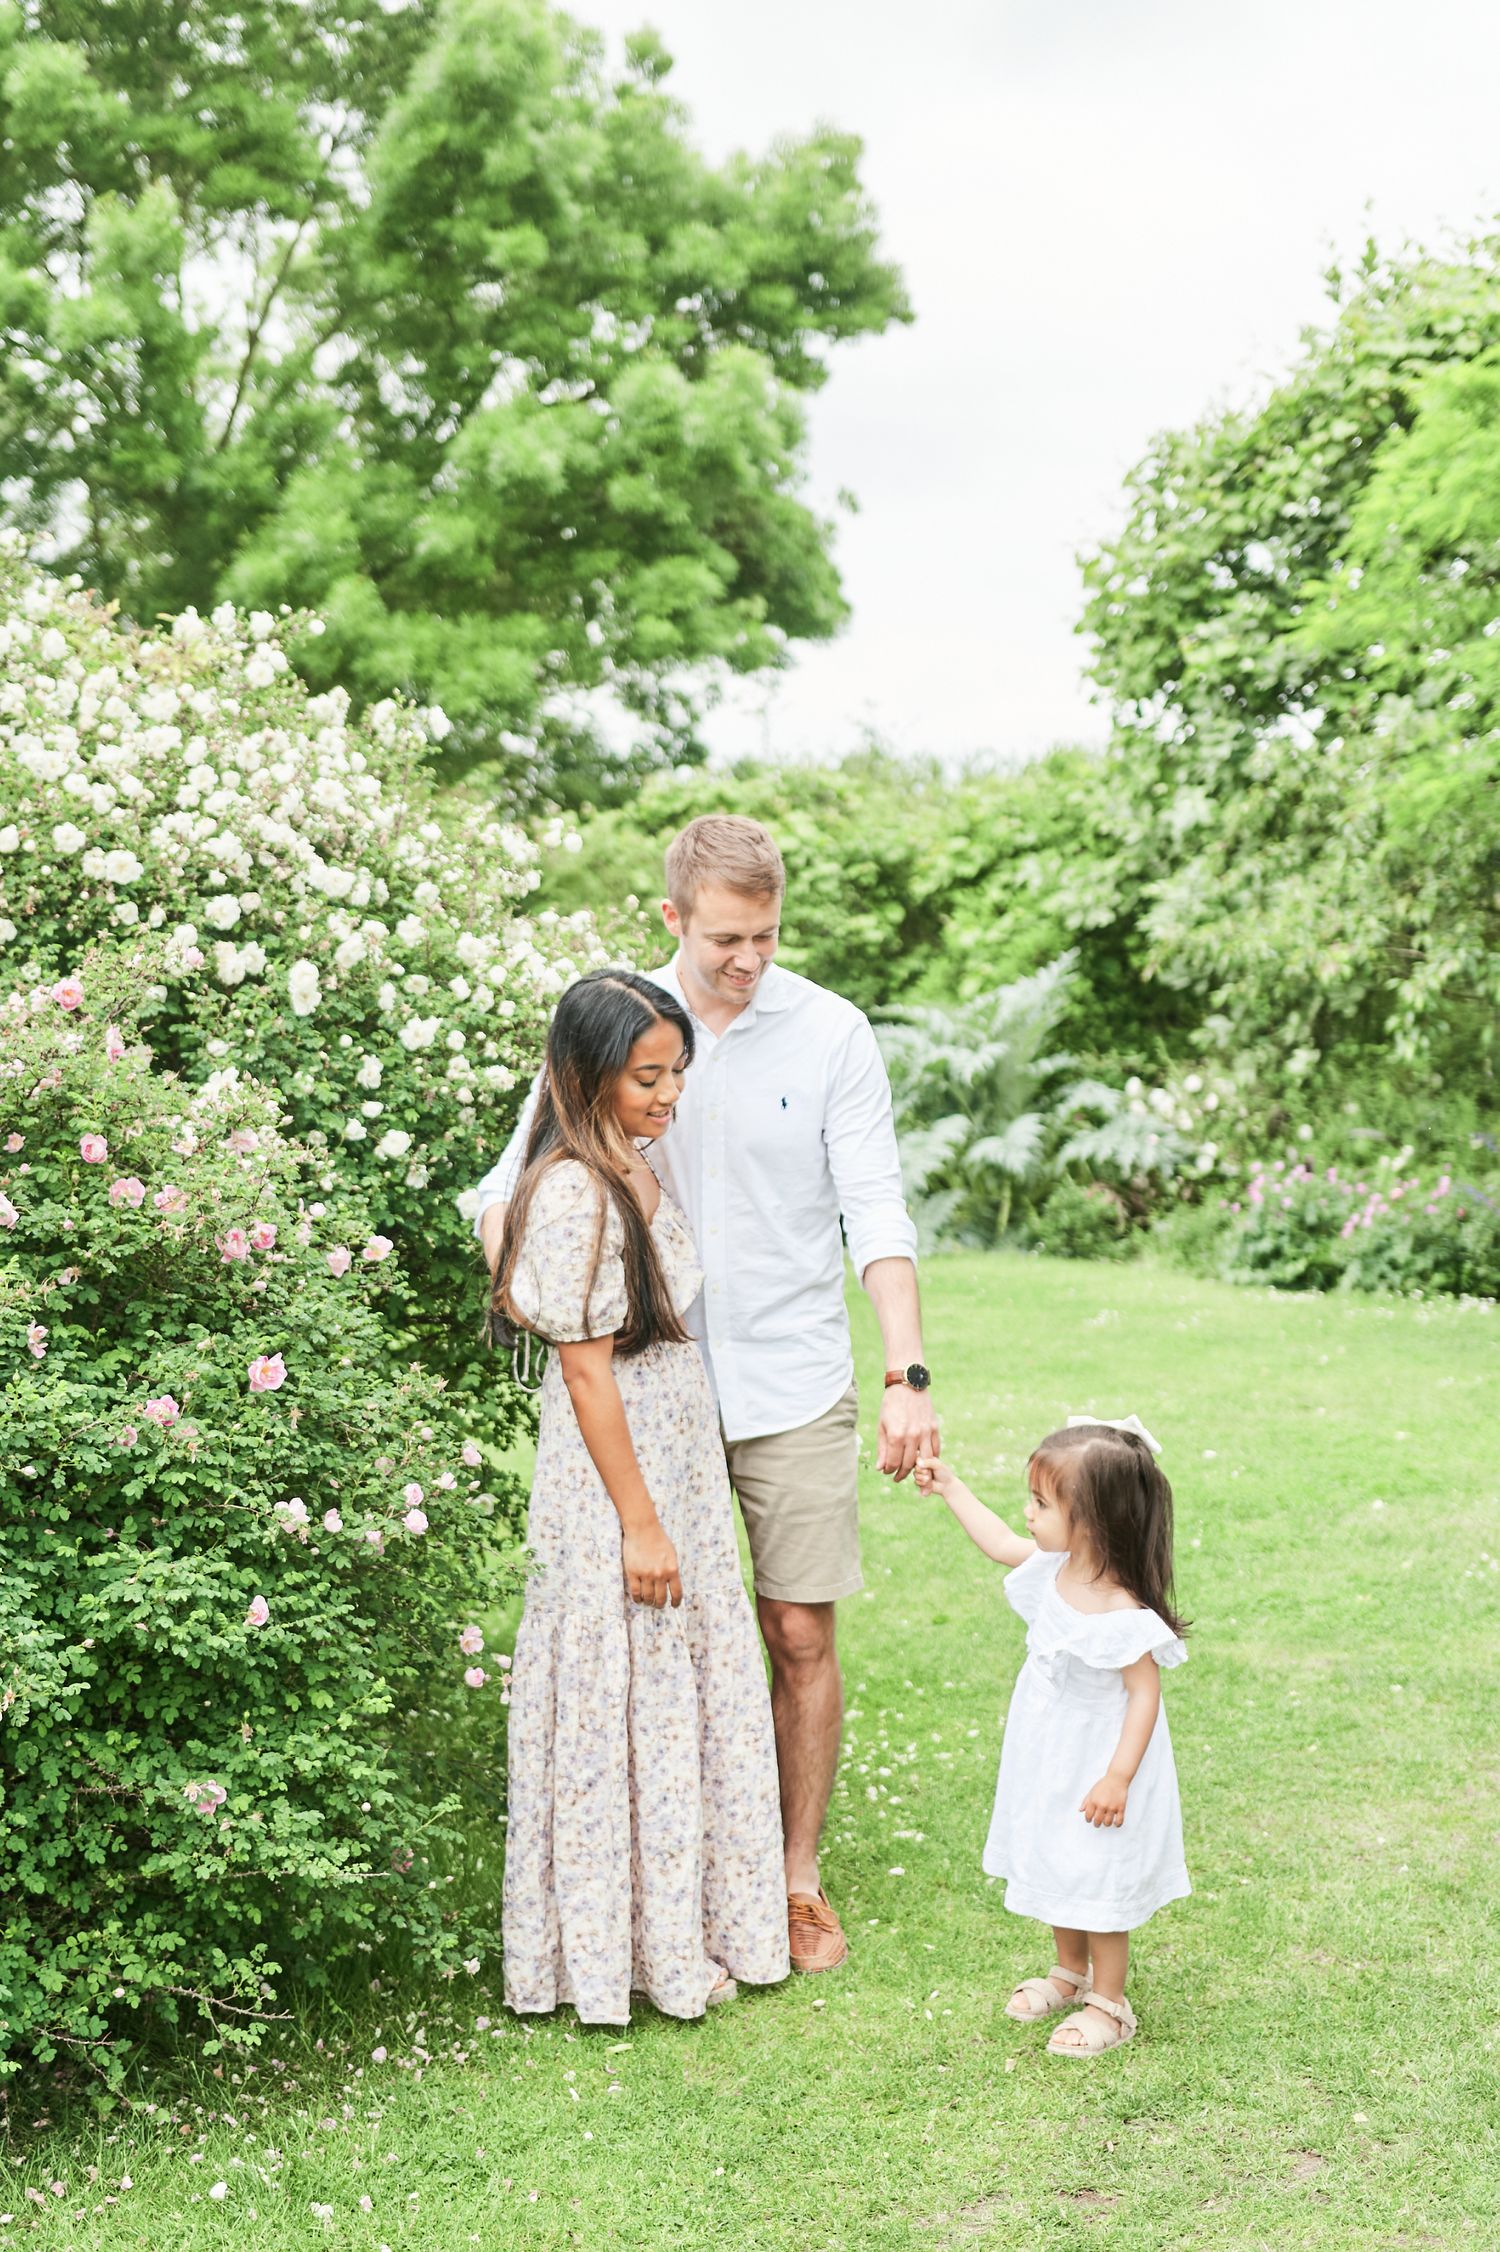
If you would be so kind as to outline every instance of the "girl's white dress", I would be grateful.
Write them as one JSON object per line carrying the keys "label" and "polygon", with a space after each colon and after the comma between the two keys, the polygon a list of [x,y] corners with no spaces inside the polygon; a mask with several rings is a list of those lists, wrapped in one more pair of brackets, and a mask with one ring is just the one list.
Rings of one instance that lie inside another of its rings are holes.
{"label": "girl's white dress", "polygon": [[987,1874],[1007,1878],[1006,1909],[1060,1927],[1093,1932],[1133,1930],[1165,1904],[1191,1892],[1184,1856],[1179,1793],[1164,1705],[1129,1791],[1123,1826],[1095,1828],[1078,1809],[1092,1786],[1103,1777],[1116,1750],[1128,1702],[1121,1670],[1149,1652],[1163,1669],[1185,1662],[1187,1649],[1155,1611],[1143,1608],[1083,1614],[1067,1602],[1055,1585],[1067,1555],[1038,1551],[1006,1576],[1005,1596],[1028,1625],[1027,1654],[1006,1718],[995,1807],[982,1862]]}

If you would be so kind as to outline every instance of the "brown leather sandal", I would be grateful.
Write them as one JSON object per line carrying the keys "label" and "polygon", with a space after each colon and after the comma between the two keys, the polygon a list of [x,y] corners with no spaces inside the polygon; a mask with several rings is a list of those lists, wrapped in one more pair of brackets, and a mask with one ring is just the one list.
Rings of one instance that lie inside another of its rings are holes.
{"label": "brown leather sandal", "polygon": [[838,1918],[821,1887],[816,1896],[798,1893],[788,1895],[788,1936],[791,1968],[796,1972],[815,1973],[832,1969],[842,1964],[848,1955],[848,1943]]}

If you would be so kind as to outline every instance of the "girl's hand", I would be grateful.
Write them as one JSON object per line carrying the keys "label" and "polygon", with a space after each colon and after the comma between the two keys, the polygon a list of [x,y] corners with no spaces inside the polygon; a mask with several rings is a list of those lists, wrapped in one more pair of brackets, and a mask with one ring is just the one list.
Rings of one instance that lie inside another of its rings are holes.
{"label": "girl's hand", "polygon": [[1092,1787],[1082,1803],[1081,1811],[1087,1821],[1098,1827],[1123,1825],[1129,1785],[1109,1772]]}
{"label": "girl's hand", "polygon": [[658,1521],[644,1528],[625,1532],[622,1542],[622,1557],[629,1593],[633,1601],[658,1608],[665,1607],[669,1599],[674,1608],[682,1604],[683,1594],[675,1548]]}
{"label": "girl's hand", "polygon": [[915,1466],[914,1479],[918,1491],[925,1495],[936,1492],[946,1498],[958,1482],[952,1469],[937,1456],[920,1456]]}

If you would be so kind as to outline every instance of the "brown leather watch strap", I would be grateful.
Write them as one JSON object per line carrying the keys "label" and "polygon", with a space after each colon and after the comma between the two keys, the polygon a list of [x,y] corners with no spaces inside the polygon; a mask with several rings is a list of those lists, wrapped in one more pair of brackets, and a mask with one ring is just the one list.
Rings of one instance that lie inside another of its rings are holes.
{"label": "brown leather watch strap", "polygon": [[884,1380],[885,1388],[889,1388],[894,1385],[904,1383],[906,1379],[905,1368],[893,1370],[886,1370]]}

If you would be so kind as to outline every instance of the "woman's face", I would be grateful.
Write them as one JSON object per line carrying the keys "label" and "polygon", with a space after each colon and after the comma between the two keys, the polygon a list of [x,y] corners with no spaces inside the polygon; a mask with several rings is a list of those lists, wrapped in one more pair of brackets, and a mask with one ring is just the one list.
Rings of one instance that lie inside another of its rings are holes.
{"label": "woman's face", "polygon": [[615,1118],[623,1133],[631,1140],[656,1139],[666,1132],[683,1088],[688,1061],[677,1030],[667,1021],[657,1020],[633,1045],[625,1068],[614,1083],[613,1102]]}

